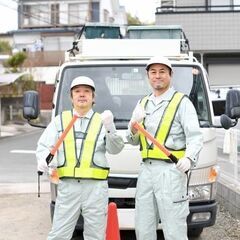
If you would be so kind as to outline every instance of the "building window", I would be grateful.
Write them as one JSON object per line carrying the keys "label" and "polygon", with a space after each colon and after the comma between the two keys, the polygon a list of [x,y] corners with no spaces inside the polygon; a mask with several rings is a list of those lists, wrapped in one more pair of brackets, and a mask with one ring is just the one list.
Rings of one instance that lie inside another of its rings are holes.
{"label": "building window", "polygon": [[[234,4],[233,2],[234,6],[234,10],[238,10],[239,12],[240,8],[240,0],[234,0]],[[238,6],[235,6],[236,5]]]}
{"label": "building window", "polygon": [[69,24],[80,24],[85,22],[89,20],[88,18],[89,14],[89,8],[88,3],[79,3],[77,4],[70,4],[69,3],[68,8]]}
{"label": "building window", "polygon": [[100,13],[99,6],[99,2],[92,2],[92,8],[91,21],[94,22],[99,22],[100,20]]}
{"label": "building window", "polygon": [[28,5],[23,5],[23,14],[22,25],[24,26],[28,26],[29,24],[29,20],[31,16],[30,11],[30,6]]}
{"label": "building window", "polygon": [[35,26],[48,25],[50,24],[49,9],[48,5],[44,4],[46,5],[41,4],[43,5],[32,5],[28,7],[30,8],[29,15],[29,25]]}
{"label": "building window", "polygon": [[175,0],[160,0],[160,6],[162,7],[162,11],[169,12],[169,11],[173,11],[176,9],[174,9],[176,2],[175,4]]}
{"label": "building window", "polygon": [[59,4],[51,4],[51,24],[54,25],[59,24]]}
{"label": "building window", "polygon": [[228,11],[232,9],[232,0],[211,0],[211,10],[214,11]]}
{"label": "building window", "polygon": [[109,21],[109,11],[105,9],[104,8],[103,13],[104,23],[108,23]]}
{"label": "building window", "polygon": [[170,6],[174,7],[175,5],[175,0],[161,0],[161,5],[164,6]]}

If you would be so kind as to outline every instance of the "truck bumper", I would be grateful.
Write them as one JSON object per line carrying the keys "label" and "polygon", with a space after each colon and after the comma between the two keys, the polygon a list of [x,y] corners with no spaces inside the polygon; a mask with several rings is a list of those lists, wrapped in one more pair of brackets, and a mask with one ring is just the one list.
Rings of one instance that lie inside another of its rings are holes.
{"label": "truck bumper", "polygon": [[[187,218],[187,222],[188,226],[189,229],[194,228],[192,229],[208,227],[214,225],[216,220],[217,208],[217,204],[214,200],[214,202],[201,203],[195,204],[190,204],[189,208],[190,212]],[[134,229],[134,223],[135,209],[132,208],[128,209],[123,209],[119,208],[118,211],[119,228],[122,230],[129,230]],[[80,216],[76,227],[78,229],[83,229],[83,220],[82,216]],[[55,203],[52,202],[50,205],[51,217],[53,217]],[[159,224],[159,228],[161,229],[161,224]]]}
{"label": "truck bumper", "polygon": [[[190,204],[189,208],[190,212],[187,218],[188,229],[194,229],[208,227],[214,225],[216,220],[217,208],[217,204],[214,200],[214,202],[203,203],[199,203],[195,205],[191,204]],[[135,217],[135,209],[118,209],[118,215],[119,225],[120,229],[125,230],[129,230],[134,229]],[[159,227],[161,230],[161,224],[160,222]]]}
{"label": "truck bumper", "polygon": [[189,207],[190,211],[190,214],[188,215],[187,220],[188,228],[202,228],[211,226],[215,224],[217,211],[217,202],[215,201],[212,202],[200,203],[191,204],[191,202]]}

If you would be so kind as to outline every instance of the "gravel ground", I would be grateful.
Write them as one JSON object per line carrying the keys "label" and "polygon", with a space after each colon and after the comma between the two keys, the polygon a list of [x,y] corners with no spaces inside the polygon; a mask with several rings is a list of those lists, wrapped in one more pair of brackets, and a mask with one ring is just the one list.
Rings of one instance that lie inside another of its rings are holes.
{"label": "gravel ground", "polygon": [[[219,205],[218,208],[217,220],[214,226],[204,229],[203,233],[201,237],[202,239],[211,240],[239,240],[240,238],[240,220],[232,217],[230,213],[221,205]],[[206,238],[203,237],[206,236]]]}
{"label": "gravel ground", "polygon": [[[39,199],[35,193],[33,194],[10,194],[6,195],[0,194],[0,240],[14,240],[18,239],[31,240],[45,240],[48,232],[51,226],[50,218],[49,205],[50,193],[42,193]],[[240,220],[234,218],[225,210],[223,206],[219,206],[216,224],[214,226],[204,229],[200,238],[192,238],[188,240],[240,240]],[[78,237],[76,239],[80,240],[82,238]],[[135,238],[129,238],[132,240]]]}

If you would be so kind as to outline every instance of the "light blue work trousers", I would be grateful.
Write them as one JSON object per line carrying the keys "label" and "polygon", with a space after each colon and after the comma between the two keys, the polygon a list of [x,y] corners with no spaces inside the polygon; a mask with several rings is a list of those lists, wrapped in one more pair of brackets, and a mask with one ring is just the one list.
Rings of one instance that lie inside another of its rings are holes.
{"label": "light blue work trousers", "polygon": [[73,232],[80,214],[82,214],[84,221],[84,230],[83,232],[84,240],[105,240],[105,233],[107,216],[108,196],[108,185],[106,180],[87,180],[65,179],[60,181],[58,185],[58,191],[53,220],[52,227],[47,239],[50,240],[71,240]]}
{"label": "light blue work trousers", "polygon": [[137,240],[157,240],[157,236],[156,231],[160,218],[165,240],[188,240],[186,219],[189,213],[189,204],[187,194],[187,175],[176,169],[175,164],[165,162],[158,160],[146,160],[141,166],[137,184],[136,197],[136,202],[135,227]]}

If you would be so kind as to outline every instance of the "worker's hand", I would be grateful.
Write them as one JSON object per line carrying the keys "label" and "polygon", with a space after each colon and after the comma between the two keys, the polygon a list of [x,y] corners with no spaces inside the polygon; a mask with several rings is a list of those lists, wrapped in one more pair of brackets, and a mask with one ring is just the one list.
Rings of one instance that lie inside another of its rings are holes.
{"label": "worker's hand", "polygon": [[138,104],[134,110],[132,116],[131,121],[134,122],[138,122],[138,123],[142,122],[146,115],[144,108],[140,105],[142,104]]}
{"label": "worker's hand", "polygon": [[37,164],[38,171],[45,173],[48,173],[49,169],[45,159],[40,160],[38,162],[38,166]]}
{"label": "worker's hand", "polygon": [[105,110],[101,115],[102,122],[105,128],[108,133],[112,133],[116,132],[116,130],[113,119],[113,115],[111,111],[109,110]]}
{"label": "worker's hand", "polygon": [[130,125],[131,131],[134,135],[135,134],[137,133],[137,129],[134,128],[134,124],[137,122],[138,123],[142,122],[146,115],[144,108],[139,104],[138,104],[134,110],[132,116],[131,120],[130,121]]}
{"label": "worker's hand", "polygon": [[189,170],[191,166],[191,160],[188,158],[184,157],[184,158],[179,159],[177,165],[176,163],[176,168],[183,173],[187,172]]}

